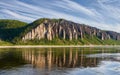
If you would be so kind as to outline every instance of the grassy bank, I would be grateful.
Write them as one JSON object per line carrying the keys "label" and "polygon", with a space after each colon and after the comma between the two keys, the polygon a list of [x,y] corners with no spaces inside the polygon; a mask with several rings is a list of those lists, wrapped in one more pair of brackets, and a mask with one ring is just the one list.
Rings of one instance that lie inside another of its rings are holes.
{"label": "grassy bank", "polygon": [[43,40],[33,40],[19,41],[12,42],[6,41],[0,41],[0,45],[2,46],[6,45],[7,46],[11,45],[9,46],[14,45],[120,45],[120,41],[112,40],[104,40],[94,39],[96,40],[90,39],[91,40],[85,39],[74,40],[70,41],[71,40],[56,39],[50,41],[45,39],[41,39]]}

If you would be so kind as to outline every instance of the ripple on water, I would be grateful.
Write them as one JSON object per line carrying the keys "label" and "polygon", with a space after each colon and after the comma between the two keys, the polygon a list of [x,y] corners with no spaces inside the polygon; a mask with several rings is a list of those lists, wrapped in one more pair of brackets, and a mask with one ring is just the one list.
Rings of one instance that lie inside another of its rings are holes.
{"label": "ripple on water", "polygon": [[119,62],[111,61],[102,61],[100,65],[99,66],[94,68],[88,67],[83,69],[79,69],[79,68],[73,70],[67,73],[70,73],[67,75],[120,75],[120,63]]}

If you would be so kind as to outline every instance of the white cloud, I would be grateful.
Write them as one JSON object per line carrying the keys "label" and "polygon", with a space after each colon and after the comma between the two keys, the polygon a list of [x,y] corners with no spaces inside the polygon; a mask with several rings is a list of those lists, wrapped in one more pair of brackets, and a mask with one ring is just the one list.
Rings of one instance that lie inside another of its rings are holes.
{"label": "white cloud", "polygon": [[[88,7],[90,8],[81,5],[77,3],[72,0],[60,0],[62,1],[56,0],[52,2],[54,3],[49,3],[48,1],[48,7],[45,7],[37,5],[30,4],[23,2],[19,0],[20,1],[16,0],[13,0],[9,1],[1,0],[0,4],[0,8],[2,8],[2,10],[0,10],[0,13],[1,11],[3,16],[0,16],[0,18],[5,16],[7,14],[8,17],[9,15],[9,18],[13,18],[18,19],[23,21],[24,20],[28,22],[32,22],[34,20],[42,17],[53,18],[63,18],[65,19],[74,21],[74,22],[87,24],[101,29],[107,30],[111,30],[115,31],[120,32],[120,24],[119,26],[120,20],[119,22],[120,17],[119,13],[120,13],[119,7],[111,5],[112,4],[108,5],[110,4],[105,5],[104,3],[106,3],[111,0],[100,0],[102,1],[98,0],[96,6],[97,7],[99,7],[99,9],[97,9],[94,7]],[[85,18],[80,16],[76,16],[75,14],[66,13],[61,10],[56,10],[50,7],[52,7],[54,6],[59,9],[59,8],[63,8],[63,10],[65,10],[69,12],[76,12],[84,14],[83,16],[88,16],[89,18]],[[112,22],[116,22],[111,24],[110,19],[115,21]],[[92,19],[89,19],[90,17]]]}
{"label": "white cloud", "polygon": [[92,16],[96,15],[94,12],[87,8],[73,1],[69,0],[62,0],[60,1],[54,1],[56,2],[52,5],[54,5],[67,9],[77,12],[80,12],[87,15]]}
{"label": "white cloud", "polygon": [[0,10],[2,12],[10,15],[14,17],[15,18],[21,19],[22,21],[22,19],[25,20],[32,21],[36,19],[34,19],[29,17],[23,16],[14,12],[13,12],[9,10],[3,9],[4,10]]}
{"label": "white cloud", "polygon": [[120,14],[119,16],[120,11],[120,7],[114,5],[118,5],[116,4],[112,4],[109,2],[114,2],[119,0],[112,0],[114,1],[108,0],[98,0],[99,5],[96,5],[101,9],[101,13],[103,13],[103,15],[108,16],[106,17],[111,18],[116,20],[120,19]]}

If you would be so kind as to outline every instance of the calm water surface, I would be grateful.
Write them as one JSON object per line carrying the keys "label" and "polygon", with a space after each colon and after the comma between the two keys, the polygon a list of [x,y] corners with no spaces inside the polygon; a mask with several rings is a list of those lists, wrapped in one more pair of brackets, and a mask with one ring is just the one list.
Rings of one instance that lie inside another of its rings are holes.
{"label": "calm water surface", "polygon": [[7,49],[0,49],[0,75],[120,75],[120,48],[29,48],[25,48],[17,49],[13,48]]}

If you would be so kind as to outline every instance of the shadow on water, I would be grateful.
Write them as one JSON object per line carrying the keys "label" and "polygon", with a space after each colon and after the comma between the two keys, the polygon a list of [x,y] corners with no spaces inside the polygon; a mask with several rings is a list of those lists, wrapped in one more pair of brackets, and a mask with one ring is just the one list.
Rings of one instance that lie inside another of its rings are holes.
{"label": "shadow on water", "polygon": [[1,51],[0,52],[0,69],[8,69],[14,67],[21,66],[19,65],[24,65],[25,63],[25,61],[22,56],[22,52],[20,51],[14,51],[14,49],[7,49],[9,50]]}

